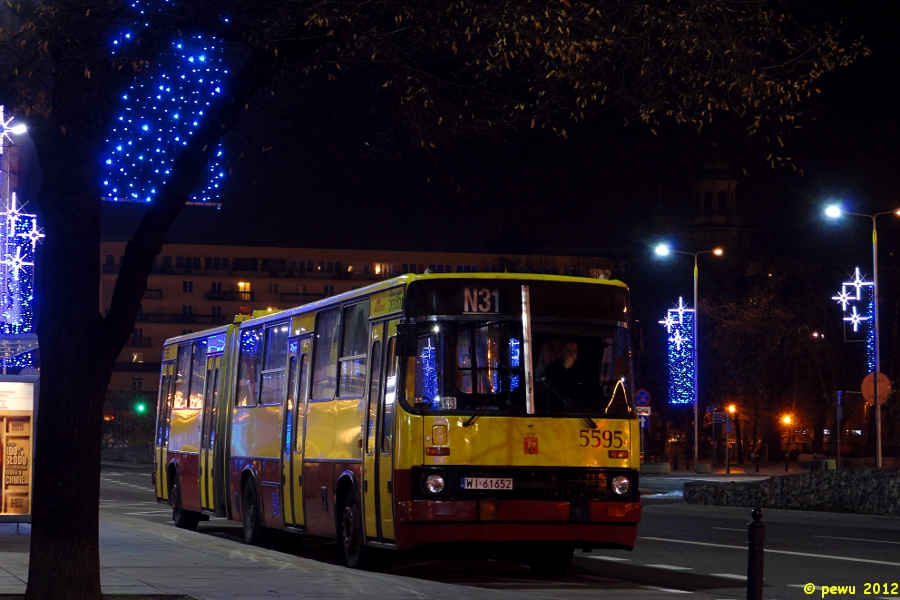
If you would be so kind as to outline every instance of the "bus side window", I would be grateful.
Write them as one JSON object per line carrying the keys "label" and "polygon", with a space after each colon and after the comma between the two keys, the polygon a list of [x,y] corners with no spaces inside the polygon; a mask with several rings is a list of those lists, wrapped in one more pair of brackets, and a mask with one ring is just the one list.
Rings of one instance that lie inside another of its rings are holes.
{"label": "bus side window", "polygon": [[[171,379],[171,375],[162,375],[160,379],[157,421],[157,447],[162,446],[167,438],[167,429],[169,414],[172,408]],[[165,364],[162,371],[165,372]]]}
{"label": "bus side window", "polygon": [[340,308],[335,308],[327,311],[320,312],[317,316],[313,369],[313,381],[312,400],[332,400],[335,396],[337,380],[338,349],[340,317]]}
{"label": "bus side window", "polygon": [[209,410],[209,420],[208,431],[209,431],[207,448],[211,449],[215,446],[215,442],[217,423],[218,401],[218,389],[219,369],[217,368],[212,376],[212,389]]}
{"label": "bus side window", "polygon": [[395,406],[398,385],[397,376],[397,369],[398,361],[396,357],[396,337],[392,337],[389,341],[387,360],[387,371],[385,379],[384,400],[384,405],[382,414],[381,441],[381,450],[384,455],[391,455],[393,448],[393,437]]}
{"label": "bus side window", "polygon": [[367,455],[373,455],[375,451],[375,426],[377,417],[378,395],[380,380],[380,369],[382,344],[380,340],[376,340],[372,346],[372,353],[371,376],[368,399],[368,415],[366,439],[366,451]]}
{"label": "bus side window", "polygon": [[193,345],[191,377],[191,381],[188,404],[185,408],[198,409],[201,407],[204,390],[204,386],[206,370],[206,362],[208,339],[196,340]]}
{"label": "bus side window", "polygon": [[[287,381],[287,403],[284,415],[284,420],[286,429],[284,439],[284,453],[288,454],[293,446],[293,436],[295,416],[294,412],[297,359],[292,355],[289,362]],[[295,352],[297,344],[296,340],[291,341],[292,352]]]}
{"label": "bus side window", "polygon": [[367,356],[366,358],[368,325],[369,303],[366,301],[344,308],[340,364],[340,377],[338,391],[338,397],[358,398],[362,396],[365,390],[366,370]]}
{"label": "bus side window", "polygon": [[297,408],[295,453],[302,454],[303,436],[303,424],[305,417],[305,411],[308,398],[308,391],[307,387],[308,383],[309,359],[309,355],[305,353],[301,355],[300,366],[299,384],[297,398]]}
{"label": "bus side window", "polygon": [[191,370],[191,343],[179,345],[177,354],[175,381],[174,401],[172,406],[175,410],[188,408],[189,394],[189,389]]}
{"label": "bus side window", "polygon": [[287,337],[289,328],[287,322],[282,322],[266,328],[266,346],[264,367],[262,373],[262,391],[260,405],[280,405],[284,397],[285,363],[287,355]]}
{"label": "bus side window", "polygon": [[244,407],[257,405],[258,401],[260,370],[262,358],[264,333],[262,327],[242,331],[240,337],[240,355],[237,394],[235,405]]}

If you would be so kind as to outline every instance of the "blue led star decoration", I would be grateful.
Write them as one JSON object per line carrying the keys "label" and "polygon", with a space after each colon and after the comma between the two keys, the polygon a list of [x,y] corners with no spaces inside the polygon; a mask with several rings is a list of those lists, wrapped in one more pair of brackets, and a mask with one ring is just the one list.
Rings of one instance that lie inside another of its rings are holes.
{"label": "blue led star decoration", "polygon": [[[33,333],[34,309],[34,261],[37,244],[45,235],[37,225],[36,215],[24,212],[19,204],[15,192],[10,192],[8,200],[5,196],[0,199],[0,334],[13,335]],[[31,351],[4,359],[4,365],[8,367],[34,367],[34,361]],[[6,182],[0,180],[0,187],[6,190]]]}
{"label": "blue led star decoration", "polygon": [[[156,64],[138,75],[120,98],[120,112],[115,120],[103,154],[103,192],[105,199],[113,201],[152,202],[170,176],[176,157],[202,123],[213,100],[222,93],[229,70],[224,65],[222,48],[215,39],[200,35],[173,40],[170,51],[160,56]],[[206,183],[202,191],[191,196],[191,202],[213,203],[220,198],[220,187],[225,174],[222,164],[223,151],[221,141],[209,159]],[[113,41],[114,51],[134,36],[127,32]],[[133,3],[134,8],[142,10],[140,3]]]}
{"label": "blue led star decoration", "polygon": [[694,403],[694,391],[696,376],[694,350],[694,310],[689,308],[680,297],[678,303],[675,308],[669,309],[664,320],[659,321],[667,330],[669,383],[668,387],[669,397],[669,403],[675,405],[685,405]]}
{"label": "blue led star decoration", "polygon": [[843,311],[847,310],[848,303],[854,299],[855,295],[853,292],[849,291],[844,287],[842,285],[842,290],[831,298],[841,305]]}
{"label": "blue led star decoration", "polygon": [[857,307],[853,306],[849,315],[842,320],[852,323],[853,329],[857,333],[860,323],[868,320],[868,316],[864,314],[857,313]]}
{"label": "blue led star decoration", "polygon": [[[841,283],[841,291],[831,298],[841,306],[844,315],[843,320],[846,324],[845,329],[845,341],[864,341],[855,335],[862,331],[865,335],[867,362],[867,372],[873,372],[875,367],[875,333],[871,318],[874,313],[874,282],[866,281],[865,277],[857,266],[849,280]],[[852,334],[847,332],[847,327],[852,327]]]}

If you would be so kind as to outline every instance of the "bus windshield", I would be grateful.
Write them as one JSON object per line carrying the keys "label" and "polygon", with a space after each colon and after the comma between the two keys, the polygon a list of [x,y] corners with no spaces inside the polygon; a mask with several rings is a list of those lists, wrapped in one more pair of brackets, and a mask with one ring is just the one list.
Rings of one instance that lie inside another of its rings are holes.
{"label": "bus windshield", "polygon": [[[415,366],[415,408],[431,412],[480,411],[483,415],[525,414],[524,365],[521,322],[509,320],[442,320],[420,324]],[[535,413],[547,415],[633,418],[628,332],[623,327],[573,322],[538,322],[532,323]]]}

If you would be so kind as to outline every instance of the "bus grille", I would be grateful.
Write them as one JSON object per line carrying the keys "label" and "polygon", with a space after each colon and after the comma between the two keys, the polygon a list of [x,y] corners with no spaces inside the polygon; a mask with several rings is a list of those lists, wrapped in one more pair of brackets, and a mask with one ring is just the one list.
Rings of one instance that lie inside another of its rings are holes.
{"label": "bus grille", "polygon": [[[476,468],[457,467],[440,469],[447,483],[446,495],[453,499],[463,500],[489,497],[514,500],[571,500],[575,499],[592,500],[613,499],[607,483],[609,478],[621,473],[597,469],[566,468],[554,469]],[[463,489],[460,483],[462,478],[513,478],[513,490],[477,490]],[[414,469],[420,474],[413,479],[421,479],[438,469]],[[637,489],[636,473],[630,472],[629,477]],[[616,500],[627,499],[617,495]],[[427,493],[419,497],[428,497]]]}

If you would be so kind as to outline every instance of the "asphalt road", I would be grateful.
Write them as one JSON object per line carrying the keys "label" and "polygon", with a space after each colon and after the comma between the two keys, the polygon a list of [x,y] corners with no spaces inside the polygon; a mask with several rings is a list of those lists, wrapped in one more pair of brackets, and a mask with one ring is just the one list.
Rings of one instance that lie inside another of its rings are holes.
{"label": "asphalt road", "polygon": [[[643,477],[644,507],[637,546],[633,552],[597,550],[589,554],[578,552],[572,570],[564,578],[535,578],[526,565],[510,561],[449,559],[439,556],[403,555],[390,560],[383,570],[399,575],[484,588],[520,590],[524,598],[538,592],[563,597],[615,597],[617,591],[645,591],[649,595],[693,596],[700,598],[746,598],[748,509],[685,505],[679,493],[685,477]],[[855,590],[844,589],[844,597],[900,598],[900,519],[871,516],[766,510],[765,599],[823,598],[821,586],[855,586]],[[101,511],[110,511],[171,525],[171,509],[155,502],[148,467],[103,466],[101,477]],[[328,563],[339,562],[334,542],[283,533],[272,542],[275,550]],[[200,524],[198,531],[242,544],[240,523],[213,518]],[[809,584],[817,586],[811,595],[803,588]],[[836,588],[828,597],[840,596]]]}

